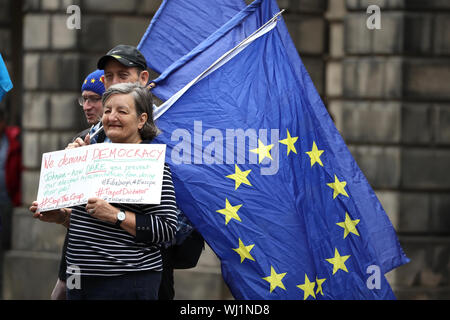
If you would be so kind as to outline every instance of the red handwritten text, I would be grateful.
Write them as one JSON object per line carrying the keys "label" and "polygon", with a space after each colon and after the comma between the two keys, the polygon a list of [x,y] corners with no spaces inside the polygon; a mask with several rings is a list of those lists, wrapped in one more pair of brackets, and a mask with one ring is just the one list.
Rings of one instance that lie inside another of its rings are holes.
{"label": "red handwritten text", "polygon": [[134,189],[130,188],[122,188],[115,190],[111,190],[109,187],[105,188],[100,187],[96,193],[96,196],[100,198],[105,195],[109,197],[113,197],[127,195],[139,195],[144,194],[150,189],[148,188],[138,188]]}
{"label": "red handwritten text", "polygon": [[53,208],[64,206],[65,204],[69,204],[72,205],[72,203],[80,204],[82,199],[84,198],[84,194],[82,193],[80,194],[74,193],[70,194],[65,194],[58,197],[44,197],[38,206],[40,209]]}
{"label": "red handwritten text", "polygon": [[77,156],[69,157],[65,153],[63,157],[58,163],[58,167],[60,167],[71,164],[82,162],[86,162],[88,154],[88,150],[86,150],[85,154],[81,156]]}
{"label": "red handwritten text", "polygon": [[145,159],[143,158],[152,159],[159,159],[163,153],[163,150],[158,150],[136,149],[130,148],[132,149],[114,148],[100,148],[94,150],[93,156],[93,160],[109,159],[132,158],[136,158]]}

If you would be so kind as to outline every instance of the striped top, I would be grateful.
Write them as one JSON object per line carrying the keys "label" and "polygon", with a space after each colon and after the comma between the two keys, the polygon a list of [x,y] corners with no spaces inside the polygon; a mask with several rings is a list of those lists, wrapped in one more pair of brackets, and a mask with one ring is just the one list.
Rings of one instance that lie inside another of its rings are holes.
{"label": "striped top", "polygon": [[162,263],[159,245],[172,239],[175,235],[177,224],[176,202],[173,184],[169,167],[165,164],[163,177],[161,201],[160,205],[132,204],[111,204],[117,208],[136,213],[136,236],[131,235],[123,229],[112,224],[92,217],[87,213],[84,205],[72,207],[68,237],[68,244],[66,256],[67,264],[67,272],[71,274],[81,272],[81,276],[117,276],[128,272],[149,270],[162,271]]}

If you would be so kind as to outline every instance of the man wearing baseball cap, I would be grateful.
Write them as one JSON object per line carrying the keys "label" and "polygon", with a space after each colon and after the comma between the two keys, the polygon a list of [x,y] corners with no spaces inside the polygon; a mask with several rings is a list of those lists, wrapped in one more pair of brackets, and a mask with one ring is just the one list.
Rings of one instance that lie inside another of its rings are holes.
{"label": "man wearing baseball cap", "polygon": [[146,59],[136,47],[127,45],[118,45],[112,49],[105,55],[98,60],[97,66],[99,70],[104,70],[105,76],[105,85],[106,89],[115,84],[119,83],[138,82],[143,86],[147,85],[149,78],[149,73],[147,70],[147,66]]}
{"label": "man wearing baseball cap", "polygon": [[[142,86],[146,86],[149,79],[149,73],[147,70],[147,64],[145,58],[142,54],[136,47],[128,45],[118,45],[112,49],[105,55],[100,58],[97,63],[97,68],[104,73],[103,79],[103,83],[106,91],[112,85],[120,83],[132,83],[139,82]],[[89,140],[80,137],[80,139],[76,139],[73,144],[79,146],[89,144]],[[96,130],[91,129],[91,133]],[[152,84],[147,87],[151,88]]]}

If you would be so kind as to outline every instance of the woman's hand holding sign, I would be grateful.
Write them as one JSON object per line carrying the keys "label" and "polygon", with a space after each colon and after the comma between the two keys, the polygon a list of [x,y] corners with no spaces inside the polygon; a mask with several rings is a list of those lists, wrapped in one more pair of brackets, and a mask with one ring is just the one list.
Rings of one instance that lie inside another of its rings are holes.
{"label": "woman's hand holding sign", "polygon": [[71,209],[69,208],[62,208],[57,210],[53,210],[42,212],[38,211],[38,202],[34,201],[29,209],[33,214],[33,218],[38,219],[44,222],[54,223],[64,225],[62,226],[68,227],[69,221],[70,221],[70,217]]}

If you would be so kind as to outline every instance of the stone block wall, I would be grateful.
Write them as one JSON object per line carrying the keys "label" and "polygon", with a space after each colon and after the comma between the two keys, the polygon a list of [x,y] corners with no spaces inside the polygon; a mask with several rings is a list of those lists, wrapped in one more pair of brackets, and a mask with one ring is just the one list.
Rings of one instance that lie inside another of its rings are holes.
{"label": "stone block wall", "polygon": [[283,16],[290,34],[306,68],[320,95],[325,95],[325,72],[324,55],[326,51],[327,39],[326,41],[327,34],[326,30],[327,26],[324,15],[327,5],[327,1],[323,0],[278,0],[277,2],[280,9],[286,9]]}

